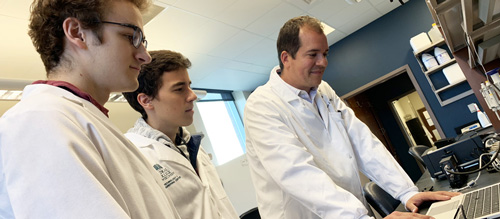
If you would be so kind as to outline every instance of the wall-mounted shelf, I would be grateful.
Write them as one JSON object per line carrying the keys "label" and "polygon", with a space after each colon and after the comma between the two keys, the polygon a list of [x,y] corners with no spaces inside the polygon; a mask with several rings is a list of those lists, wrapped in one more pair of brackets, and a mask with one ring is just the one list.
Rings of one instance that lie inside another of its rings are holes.
{"label": "wall-mounted shelf", "polygon": [[446,67],[447,67],[455,63],[456,63],[456,62],[455,58],[452,58],[452,59],[442,64],[428,70],[424,72],[424,74],[429,75],[439,71]]}
{"label": "wall-mounted shelf", "polygon": [[[421,60],[422,55],[425,53],[433,53],[432,51],[437,47],[443,48],[447,48],[445,40],[441,40],[421,49],[413,53],[422,70],[427,79],[428,83],[430,84],[431,88],[439,102],[442,107],[446,105],[473,94],[473,91],[468,86],[468,89],[464,89],[461,85],[465,82],[468,82],[464,79],[459,81],[452,84],[447,85],[443,87],[436,89],[434,84],[431,79],[431,75],[438,74],[443,74],[443,69],[456,63],[455,58],[452,58],[448,61],[430,69],[426,69],[424,65]],[[451,97],[445,98],[442,97],[442,93],[456,89],[458,89],[454,92],[457,93]]]}
{"label": "wall-mounted shelf", "polygon": [[461,80],[453,84],[448,85],[441,88],[437,90],[434,91],[437,93],[439,93],[445,91],[454,87],[464,82],[466,82],[466,79],[462,79],[464,80]]}

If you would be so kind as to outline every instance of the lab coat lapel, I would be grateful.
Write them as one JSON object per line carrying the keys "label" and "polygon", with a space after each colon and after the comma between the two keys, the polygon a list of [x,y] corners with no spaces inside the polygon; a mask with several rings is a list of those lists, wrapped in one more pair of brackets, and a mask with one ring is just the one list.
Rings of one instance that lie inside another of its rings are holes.
{"label": "lab coat lapel", "polygon": [[315,96],[315,100],[314,100],[317,106],[322,119],[325,127],[327,129],[329,129],[329,111],[328,107],[330,104],[330,102],[326,96],[327,95],[322,94],[320,90],[318,89],[317,95]]}
{"label": "lab coat lapel", "polygon": [[[301,98],[296,94],[290,91],[290,89],[286,88],[286,82],[283,81],[278,74],[273,71],[268,82],[271,86],[271,88],[277,95],[281,97],[281,99],[288,103],[295,108],[304,115],[303,119],[308,122],[312,122],[316,123],[316,121],[323,121],[323,124],[326,129],[328,128],[328,121],[325,122],[325,120],[328,120],[328,111],[325,103],[319,103],[322,102],[320,95],[322,96],[318,89],[317,94],[314,99],[314,103],[312,104],[317,104],[319,110],[327,110],[320,115],[318,112],[313,106],[305,106],[309,104],[306,100]],[[326,116],[322,114],[326,112]],[[318,118],[319,120],[314,119]]]}

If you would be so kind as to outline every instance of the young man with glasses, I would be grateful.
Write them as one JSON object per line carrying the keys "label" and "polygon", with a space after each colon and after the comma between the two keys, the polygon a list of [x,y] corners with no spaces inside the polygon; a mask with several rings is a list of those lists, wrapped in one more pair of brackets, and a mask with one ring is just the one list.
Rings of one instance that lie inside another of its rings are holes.
{"label": "young man with glasses", "polygon": [[145,0],[35,0],[32,5],[29,34],[45,66],[48,80],[36,81],[24,89],[22,100],[0,118],[0,218],[179,218],[157,172],[136,147],[126,139],[107,117],[108,110],[103,106],[107,101],[111,92],[134,91],[138,86],[137,77],[143,64],[149,63],[151,59],[145,47],[146,43],[142,30],[143,24],[141,12],[151,3]]}
{"label": "young man with glasses", "polygon": [[201,141],[201,135],[191,135],[184,127],[193,124],[194,102],[197,98],[196,94],[190,88],[191,83],[187,69],[191,66],[191,62],[180,53],[167,50],[151,51],[152,62],[143,67],[139,76],[139,87],[136,91],[123,93],[129,104],[142,115],[131,129],[125,134],[143,153],[155,166],[160,173],[164,173],[163,182],[179,213],[182,218],[233,219],[238,217],[236,212],[225,192],[217,172],[208,155],[200,145]]}

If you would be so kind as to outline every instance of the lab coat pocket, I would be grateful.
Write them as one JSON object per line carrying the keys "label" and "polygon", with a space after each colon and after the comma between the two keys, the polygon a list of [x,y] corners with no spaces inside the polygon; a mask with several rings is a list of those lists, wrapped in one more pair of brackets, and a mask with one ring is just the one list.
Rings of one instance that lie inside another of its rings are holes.
{"label": "lab coat pocket", "polygon": [[214,196],[216,198],[220,200],[226,198],[227,196],[223,187],[222,182],[215,168],[210,162],[211,161],[205,162],[207,161],[203,161],[199,162],[202,166],[199,170],[200,177],[202,178],[203,184],[208,185],[206,184],[210,185],[210,188],[211,192]]}
{"label": "lab coat pocket", "polygon": [[335,111],[333,112],[329,112],[330,125],[331,124],[333,124],[329,127],[331,128],[330,133],[333,134],[338,132],[339,134],[340,132],[346,144],[349,143],[350,143],[348,135],[346,131],[345,121],[344,121],[342,113],[339,111]]}
{"label": "lab coat pocket", "polygon": [[340,125],[339,130],[342,126],[343,128],[341,129],[345,129],[345,122],[341,111],[330,111],[329,114],[330,121],[331,123]]}

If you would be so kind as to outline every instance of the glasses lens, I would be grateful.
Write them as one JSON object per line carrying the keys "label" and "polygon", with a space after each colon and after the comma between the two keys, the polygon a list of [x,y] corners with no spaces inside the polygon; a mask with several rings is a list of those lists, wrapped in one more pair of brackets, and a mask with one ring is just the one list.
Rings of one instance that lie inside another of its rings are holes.
{"label": "glasses lens", "polygon": [[138,28],[134,31],[133,39],[133,43],[134,47],[139,48],[140,45],[143,39],[142,31]]}

